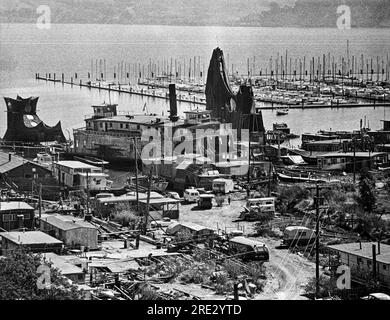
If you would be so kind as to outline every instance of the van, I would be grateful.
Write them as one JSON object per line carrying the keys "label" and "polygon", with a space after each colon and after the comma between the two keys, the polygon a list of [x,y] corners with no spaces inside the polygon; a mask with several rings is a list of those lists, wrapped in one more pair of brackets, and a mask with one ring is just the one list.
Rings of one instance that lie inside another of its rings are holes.
{"label": "van", "polygon": [[185,202],[192,203],[196,203],[199,199],[200,194],[199,191],[193,188],[189,189],[186,189],[184,192],[183,197]]}

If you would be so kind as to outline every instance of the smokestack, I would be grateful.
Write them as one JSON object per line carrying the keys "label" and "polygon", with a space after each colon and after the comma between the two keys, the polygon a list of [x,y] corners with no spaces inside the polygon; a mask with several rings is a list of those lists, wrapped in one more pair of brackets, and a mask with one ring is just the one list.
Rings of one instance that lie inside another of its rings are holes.
{"label": "smokestack", "polygon": [[170,109],[170,117],[169,117],[171,121],[175,122],[178,120],[177,111],[177,104],[176,91],[175,84],[169,84],[169,91]]}

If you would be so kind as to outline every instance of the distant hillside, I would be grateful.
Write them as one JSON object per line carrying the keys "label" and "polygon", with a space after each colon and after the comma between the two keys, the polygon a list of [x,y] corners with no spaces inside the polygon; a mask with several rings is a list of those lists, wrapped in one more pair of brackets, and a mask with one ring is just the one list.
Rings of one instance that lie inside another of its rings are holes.
{"label": "distant hillside", "polygon": [[4,23],[35,23],[38,16],[36,11],[37,7],[43,4],[48,5],[51,10],[53,23],[125,24],[152,24],[175,25],[212,25],[235,26],[320,27],[335,27],[337,16],[336,10],[339,4],[345,3],[351,6],[352,12],[352,27],[390,27],[390,0],[254,0],[44,0],[0,0],[0,21]]}
{"label": "distant hillside", "polygon": [[351,27],[390,27],[390,0],[297,0],[294,6],[290,7],[281,7],[275,2],[271,3],[269,10],[258,14],[254,13],[244,18],[239,22],[246,22],[249,26],[258,23],[264,26],[277,27],[281,26],[288,27],[336,27],[337,20],[339,16],[336,9],[341,5],[349,5],[351,13]]}

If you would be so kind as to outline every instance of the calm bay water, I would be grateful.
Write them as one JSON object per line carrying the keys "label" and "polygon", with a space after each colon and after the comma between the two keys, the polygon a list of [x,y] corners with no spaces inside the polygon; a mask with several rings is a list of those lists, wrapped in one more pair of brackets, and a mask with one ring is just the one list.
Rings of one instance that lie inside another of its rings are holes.
{"label": "calm bay water", "polygon": [[[385,57],[390,51],[389,29],[353,29],[349,30],[327,29],[307,29],[212,27],[139,26],[107,25],[54,25],[48,30],[40,30],[34,25],[0,24],[0,96],[31,96],[40,96],[38,107],[40,117],[51,126],[61,119],[66,137],[71,133],[71,129],[84,126],[84,115],[91,113],[91,104],[109,101],[119,104],[119,111],[140,112],[146,101],[149,112],[161,113],[169,108],[168,104],[163,100],[112,93],[109,97],[107,92],[90,91],[86,89],[36,81],[32,78],[36,72],[43,74],[47,72],[70,75],[76,72],[84,79],[91,67],[91,59],[107,59],[107,71],[112,73],[114,64],[121,62],[147,64],[149,60],[181,59],[199,56],[207,67],[213,49],[218,46],[224,50],[225,59],[229,53],[229,62],[240,72],[245,73],[247,66],[247,58],[256,59],[256,66],[267,67],[270,56],[275,57],[277,53],[283,54],[287,49],[290,58],[318,56],[329,52],[336,57],[346,54],[346,43],[349,39],[350,55],[380,56]],[[294,133],[300,134],[304,132],[326,129],[350,130],[358,128],[360,119],[366,116],[372,128],[380,128],[380,121],[384,116],[384,107],[374,108],[304,110],[290,110],[289,116],[277,117],[272,109],[263,111],[264,122],[267,129],[271,129],[273,121],[286,122]],[[4,134],[6,127],[6,112],[0,112],[0,136]],[[191,108],[188,104],[180,103],[179,113]]]}

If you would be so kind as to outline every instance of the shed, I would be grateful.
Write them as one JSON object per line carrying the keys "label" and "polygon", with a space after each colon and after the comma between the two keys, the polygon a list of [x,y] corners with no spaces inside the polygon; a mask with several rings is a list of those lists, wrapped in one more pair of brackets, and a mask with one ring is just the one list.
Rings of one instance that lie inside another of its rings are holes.
{"label": "shed", "polygon": [[214,230],[211,229],[198,224],[187,222],[182,222],[178,223],[173,223],[167,227],[166,232],[170,235],[175,235],[179,232],[185,231],[190,232],[194,239],[198,239],[213,235],[214,235]]}
{"label": "shed", "polygon": [[73,282],[78,284],[82,284],[85,283],[85,274],[82,269],[69,262],[69,261],[62,256],[60,256],[54,253],[49,252],[44,254],[43,257],[47,262],[52,263],[52,267],[56,268],[57,269],[61,272],[61,274],[68,278]]}
{"label": "shed", "polygon": [[7,231],[24,228],[30,229],[33,227],[34,215],[34,208],[28,204],[24,202],[18,201],[14,201],[12,202],[0,202],[0,228],[1,228]]}
{"label": "shed", "polygon": [[39,231],[28,231],[24,232],[12,231],[10,232],[6,232],[0,233],[0,237],[2,238],[2,253],[7,254],[12,251],[17,250],[21,248],[25,248],[29,249],[32,253],[47,252],[60,252],[63,246],[63,242],[43,232]]}
{"label": "shed", "polygon": [[56,215],[43,214],[40,220],[40,227],[41,231],[45,232],[54,237],[64,242],[64,244],[71,248],[80,248],[82,247],[94,250],[98,248],[98,231],[96,227],[90,223],[82,219],[70,216],[55,214]]}

